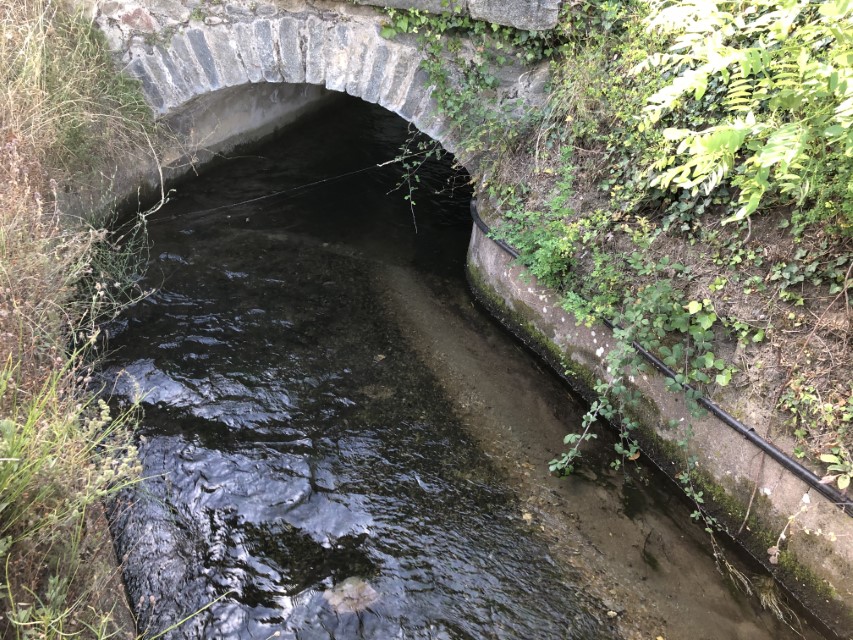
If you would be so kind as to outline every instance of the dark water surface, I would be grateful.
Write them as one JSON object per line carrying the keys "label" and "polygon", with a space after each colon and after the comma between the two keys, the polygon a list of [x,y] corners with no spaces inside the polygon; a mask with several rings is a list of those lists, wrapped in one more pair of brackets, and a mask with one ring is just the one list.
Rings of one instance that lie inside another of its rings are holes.
{"label": "dark water surface", "polygon": [[403,195],[385,196],[399,179],[399,166],[376,169],[242,206],[213,209],[377,164],[394,156],[407,128],[396,116],[357,102],[346,101],[241,159],[231,160],[181,188],[177,197],[151,220],[152,257],[146,284],[158,290],[112,328],[110,378],[118,398],[145,397],[140,452],[146,480],[119,500],[111,516],[129,593],[143,629],[152,635],[203,609],[169,637],[196,638],[519,638],[611,638],[615,634],[601,608],[583,593],[573,573],[550,559],[547,546],[518,517],[518,506],[485,456],[465,434],[440,386],[385,315],[377,297],[376,264],[392,264],[460,287],[469,226],[466,193],[431,195],[429,187],[444,184],[437,167],[422,168],[426,186],[416,193],[418,234]]}

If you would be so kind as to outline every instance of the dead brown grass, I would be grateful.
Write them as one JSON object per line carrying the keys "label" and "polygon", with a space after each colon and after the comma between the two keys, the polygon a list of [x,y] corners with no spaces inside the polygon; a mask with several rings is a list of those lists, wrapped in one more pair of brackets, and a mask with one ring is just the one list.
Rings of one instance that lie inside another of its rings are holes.
{"label": "dead brown grass", "polygon": [[111,58],[93,26],[51,0],[20,0],[0,3],[0,355],[0,566],[1,637],[106,637],[117,632],[112,609],[120,595],[101,561],[91,555],[105,553],[103,518],[96,517],[102,496],[134,477],[135,456],[127,438],[130,415],[112,417],[105,405],[97,403],[88,387],[98,320],[139,294],[127,280],[142,228],[138,226],[119,237],[105,228],[111,213],[106,207],[70,215],[60,210],[57,185],[104,184],[118,160],[148,148],[149,116],[137,87],[130,81],[116,75]]}

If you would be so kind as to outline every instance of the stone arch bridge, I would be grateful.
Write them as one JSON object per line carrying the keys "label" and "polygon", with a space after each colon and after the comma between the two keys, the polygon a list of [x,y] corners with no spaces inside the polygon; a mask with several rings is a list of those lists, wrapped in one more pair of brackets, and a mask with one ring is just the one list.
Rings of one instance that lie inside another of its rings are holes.
{"label": "stone arch bridge", "polygon": [[[453,153],[458,151],[453,128],[437,107],[427,73],[420,67],[424,56],[414,37],[400,37],[390,40],[380,37],[384,15],[369,4],[441,10],[442,0],[350,0],[342,3],[320,0],[268,0],[264,2],[209,0],[89,0],[89,10],[127,72],[140,80],[147,100],[158,117],[165,120],[185,139],[185,149],[197,159],[261,137],[292,120],[332,92],[343,92],[382,106],[400,115]],[[556,24],[559,0],[466,0],[458,4],[473,17],[527,29],[546,29]],[[516,66],[501,69],[498,99],[518,99],[534,102],[544,83],[546,70]]]}

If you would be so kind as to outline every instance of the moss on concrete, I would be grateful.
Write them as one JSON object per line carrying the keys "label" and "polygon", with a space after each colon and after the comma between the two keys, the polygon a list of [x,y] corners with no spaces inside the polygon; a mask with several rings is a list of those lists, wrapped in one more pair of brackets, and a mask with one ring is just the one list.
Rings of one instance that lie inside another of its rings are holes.
{"label": "moss on concrete", "polygon": [[[469,260],[466,266],[466,274],[469,285],[477,301],[529,348],[548,363],[556,373],[571,385],[574,391],[589,401],[594,398],[593,388],[596,380],[595,372],[572,357],[573,353],[565,351],[545,336],[534,322],[534,312],[522,303],[516,308],[510,306],[485,279],[480,269]],[[579,353],[580,357],[592,355]]]}
{"label": "moss on concrete", "polygon": [[[725,486],[704,470],[694,470],[691,475],[694,488],[702,492],[705,500],[703,507],[707,514],[718,521],[724,533],[743,548],[751,558],[763,566],[786,590],[792,594],[804,609],[824,620],[831,620],[846,615],[836,606],[838,595],[833,588],[799,561],[795,552],[784,548],[780,553],[778,564],[774,566],[769,561],[768,549],[777,544],[779,534],[785,526],[787,519],[772,515],[772,506],[767,497],[754,491],[754,484],[742,479]],[[674,481],[684,468],[684,452],[677,443],[664,437],[638,416],[641,425],[638,439],[645,454]]]}

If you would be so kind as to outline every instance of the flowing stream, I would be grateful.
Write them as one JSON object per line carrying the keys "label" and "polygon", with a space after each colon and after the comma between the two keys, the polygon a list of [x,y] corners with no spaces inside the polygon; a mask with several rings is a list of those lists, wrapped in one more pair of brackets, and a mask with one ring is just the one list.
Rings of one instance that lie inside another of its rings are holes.
{"label": "flowing stream", "polygon": [[121,495],[110,511],[128,592],[142,631],[174,638],[422,639],[588,639],[621,637],[780,638],[790,631],[724,584],[687,516],[651,472],[638,471],[632,480],[607,470],[607,434],[584,475],[563,482],[547,477],[546,462],[583,411],[558,383],[474,306],[466,290],[463,268],[470,225],[466,188],[447,183],[448,166],[430,161],[420,169],[414,217],[402,191],[388,195],[400,179],[400,166],[375,167],[396,155],[407,134],[405,122],[373,106],[343,99],[245,156],[229,159],[181,188],[171,202],[150,220],[151,259],[145,284],[157,291],[109,328],[112,356],[105,374],[118,402],[143,398],[140,455],[146,480]]}

